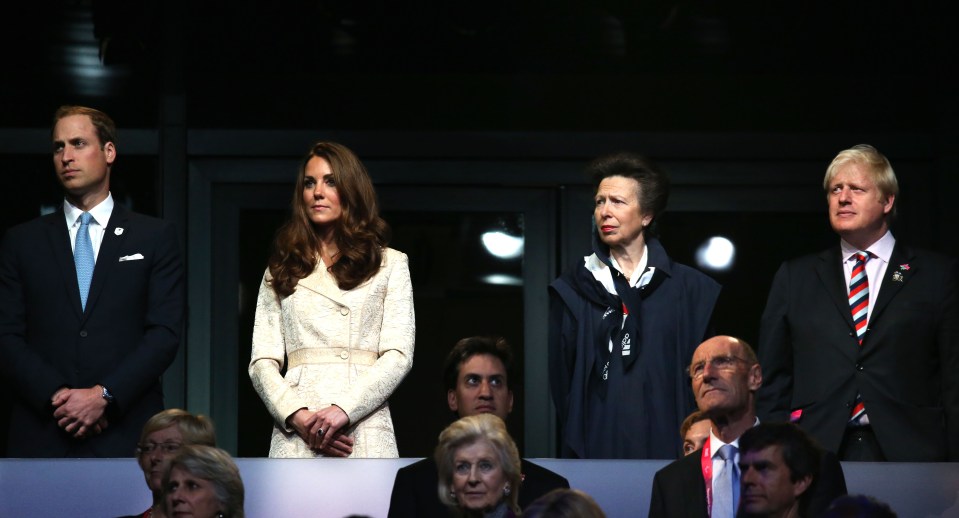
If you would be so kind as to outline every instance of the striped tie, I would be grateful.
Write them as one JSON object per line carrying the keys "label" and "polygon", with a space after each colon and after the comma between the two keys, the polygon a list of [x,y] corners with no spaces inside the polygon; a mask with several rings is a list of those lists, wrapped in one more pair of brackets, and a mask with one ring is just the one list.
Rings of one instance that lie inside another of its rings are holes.
{"label": "striped tie", "polygon": [[849,291],[849,301],[854,325],[860,346],[867,328],[867,321],[869,301],[869,291],[868,280],[865,269],[865,264],[869,256],[865,253],[857,253],[855,257],[856,261],[853,267],[850,280]]}
{"label": "striped tie", "polygon": [[[870,254],[860,252],[855,255],[856,260],[851,273],[849,291],[849,302],[858,340],[860,347],[867,329],[869,298],[869,291],[868,280],[865,269],[865,264]],[[857,393],[850,419],[850,424],[865,424],[862,420],[865,414],[865,407],[861,395]]]}

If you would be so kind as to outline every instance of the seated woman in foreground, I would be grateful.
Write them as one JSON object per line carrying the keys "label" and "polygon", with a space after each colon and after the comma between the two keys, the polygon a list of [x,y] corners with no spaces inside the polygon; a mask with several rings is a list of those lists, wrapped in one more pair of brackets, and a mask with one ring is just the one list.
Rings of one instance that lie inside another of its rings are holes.
{"label": "seated woman in foreground", "polygon": [[492,518],[506,518],[515,517],[519,515],[518,498],[521,483],[520,460],[516,445],[509,435],[503,420],[493,414],[481,414],[463,418],[453,423],[440,434],[435,454],[439,480],[438,491],[440,500],[450,508],[456,516]]}
{"label": "seated woman in foreground", "polygon": [[190,516],[194,518],[244,518],[244,487],[238,468],[228,453],[217,447],[199,446],[186,446],[173,458],[163,479],[163,505],[166,516]]}
{"label": "seated woman in foreground", "polygon": [[127,518],[166,518],[162,505],[162,480],[171,459],[183,446],[194,445],[216,446],[213,421],[202,415],[194,415],[182,409],[167,409],[156,414],[145,423],[135,452],[138,463],[143,471],[146,483],[153,495],[152,506],[144,512]]}
{"label": "seated woman in foreground", "polygon": [[537,499],[524,510],[523,518],[606,518],[605,513],[593,498],[588,494],[580,490],[565,488],[567,489],[556,489]]}

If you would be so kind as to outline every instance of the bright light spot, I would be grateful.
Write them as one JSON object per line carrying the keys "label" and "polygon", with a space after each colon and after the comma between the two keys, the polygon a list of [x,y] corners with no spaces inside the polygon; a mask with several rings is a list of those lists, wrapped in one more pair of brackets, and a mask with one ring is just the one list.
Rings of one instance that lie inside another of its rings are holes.
{"label": "bright light spot", "polygon": [[483,244],[489,253],[498,258],[505,259],[515,259],[521,257],[523,253],[524,242],[524,238],[510,235],[500,231],[491,231],[483,234],[481,238]]}
{"label": "bright light spot", "polygon": [[523,282],[521,278],[515,275],[501,274],[491,274],[481,277],[482,281],[488,284],[511,286],[522,286]]}
{"label": "bright light spot", "polygon": [[706,269],[718,271],[725,271],[731,268],[735,258],[735,247],[731,241],[724,237],[715,236],[710,238],[697,249],[696,256],[696,260],[699,267]]}

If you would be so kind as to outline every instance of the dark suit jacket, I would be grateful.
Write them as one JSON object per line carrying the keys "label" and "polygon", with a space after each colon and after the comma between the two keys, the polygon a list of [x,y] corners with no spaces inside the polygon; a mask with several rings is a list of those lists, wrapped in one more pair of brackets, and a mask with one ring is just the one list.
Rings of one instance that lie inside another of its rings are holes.
{"label": "dark suit jacket", "polygon": [[856,340],[847,297],[839,247],[784,263],[775,276],[761,324],[758,354],[765,378],[758,397],[757,411],[763,420],[787,420],[792,410],[803,409],[798,424],[827,449],[838,453],[856,392],[861,392],[873,430],[886,458],[891,461],[959,461],[959,340],[959,304],[957,300],[957,261],[937,254],[911,249],[897,242],[878,294],[861,348]]}
{"label": "dark suit jacket", "polygon": [[[649,518],[710,518],[707,507],[705,483],[701,467],[701,449],[671,463],[657,472],[654,477],[649,514]],[[835,455],[825,451],[821,459],[820,472],[810,489],[810,500],[808,504],[808,516],[820,516],[836,497],[846,494],[847,490],[841,466]]]}
{"label": "dark suit jacket", "polygon": [[[438,474],[434,458],[429,457],[400,469],[395,478],[388,516],[390,518],[431,517],[442,518],[453,516],[449,509],[440,501],[437,493],[438,487]],[[569,483],[565,478],[553,472],[522,459],[522,472],[525,476],[519,492],[519,503],[521,508],[525,508],[534,500],[554,489],[561,488],[569,488]]]}
{"label": "dark suit jacket", "polygon": [[[70,238],[61,210],[9,229],[0,248],[0,372],[14,393],[8,451],[10,457],[51,457],[74,456],[131,457],[144,422],[163,407],[160,377],[175,357],[182,331],[184,308],[183,268],[174,226],[158,219],[134,213],[116,203],[100,245],[85,312],[81,307]],[[76,440],[61,430],[52,417],[51,396],[61,387],[86,388],[99,383],[108,388],[117,400],[107,408],[108,427],[103,433],[85,440]],[[120,259],[139,254],[143,259]]]}

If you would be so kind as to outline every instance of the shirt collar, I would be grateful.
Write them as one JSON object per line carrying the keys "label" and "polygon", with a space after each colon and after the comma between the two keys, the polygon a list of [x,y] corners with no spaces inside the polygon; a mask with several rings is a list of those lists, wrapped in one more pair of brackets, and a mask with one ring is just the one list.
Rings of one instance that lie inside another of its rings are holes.
{"label": "shirt collar", "polygon": [[[91,215],[98,225],[105,227],[112,213],[115,204],[112,197],[112,193],[108,193],[108,196],[96,206],[89,210]],[[74,226],[84,211],[74,206],[66,199],[64,199],[63,210],[68,228]]]}
{"label": "shirt collar", "polygon": [[[738,437],[729,443],[726,443],[717,437],[711,429],[710,432],[710,442],[711,454],[714,459],[718,454],[719,449],[723,446],[727,444],[732,444],[738,451],[739,447],[739,437]],[[761,423],[757,415],[754,422],[753,427],[757,426]]]}
{"label": "shirt collar", "polygon": [[[655,267],[649,267],[649,271],[646,270],[649,262],[649,247],[647,246],[639,263],[633,273],[633,277],[628,280],[631,287],[639,287],[644,286],[649,283],[655,270]],[[608,266],[594,253],[589,256],[584,257],[584,267],[596,276],[604,270],[608,270]],[[610,264],[618,271],[623,274],[622,270],[614,258],[610,256]],[[607,288],[611,293],[615,293],[615,288]],[[612,286],[611,279],[609,285]]]}
{"label": "shirt collar", "polygon": [[[865,251],[870,253],[871,257],[882,259],[885,263],[889,263],[895,244],[895,239],[892,234],[888,229],[887,232],[878,240],[868,247]],[[854,256],[860,250],[854,247],[841,238],[841,250],[843,262],[851,260]]]}

